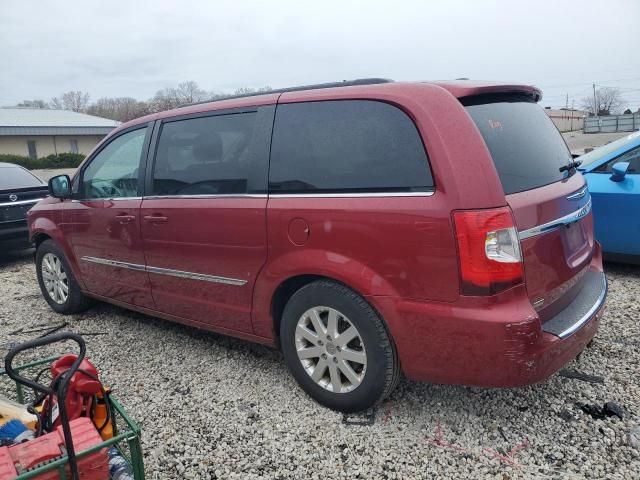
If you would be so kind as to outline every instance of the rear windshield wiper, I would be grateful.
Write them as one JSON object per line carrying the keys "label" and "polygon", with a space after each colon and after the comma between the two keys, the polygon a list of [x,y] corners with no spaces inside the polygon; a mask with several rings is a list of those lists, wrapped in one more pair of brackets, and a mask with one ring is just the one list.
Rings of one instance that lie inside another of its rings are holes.
{"label": "rear windshield wiper", "polygon": [[579,160],[575,160],[570,162],[566,165],[559,167],[559,172],[569,171],[578,167],[583,163]]}

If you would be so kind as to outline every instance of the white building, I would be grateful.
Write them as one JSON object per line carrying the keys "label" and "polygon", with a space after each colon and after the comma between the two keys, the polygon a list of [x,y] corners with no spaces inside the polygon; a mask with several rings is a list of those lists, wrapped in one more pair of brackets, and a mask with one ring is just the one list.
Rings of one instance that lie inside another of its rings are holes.
{"label": "white building", "polygon": [[571,109],[553,109],[546,107],[545,111],[554,123],[558,129],[562,132],[574,131],[583,129],[584,119],[587,115],[586,111]]}
{"label": "white building", "polygon": [[86,154],[108,133],[119,125],[117,121],[65,110],[56,110],[21,108],[0,108],[0,154],[12,154],[37,158],[67,152]]}

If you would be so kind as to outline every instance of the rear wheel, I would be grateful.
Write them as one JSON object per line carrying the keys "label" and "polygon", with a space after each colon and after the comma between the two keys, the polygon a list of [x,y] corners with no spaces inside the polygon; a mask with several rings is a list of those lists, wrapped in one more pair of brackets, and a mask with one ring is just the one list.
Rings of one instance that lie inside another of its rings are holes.
{"label": "rear wheel", "polygon": [[63,314],[71,314],[85,310],[91,305],[92,301],[82,293],[62,250],[53,240],[46,240],[39,245],[36,254],[36,269],[39,286],[46,301],[54,311]]}
{"label": "rear wheel", "polygon": [[294,294],[285,307],[281,324],[281,338],[282,348],[288,367],[298,382],[309,395],[321,404],[333,409],[346,412],[360,411],[377,404],[389,395],[399,380],[400,372],[396,349],[380,317],[362,297],[344,286],[330,281],[318,281],[303,287]]}

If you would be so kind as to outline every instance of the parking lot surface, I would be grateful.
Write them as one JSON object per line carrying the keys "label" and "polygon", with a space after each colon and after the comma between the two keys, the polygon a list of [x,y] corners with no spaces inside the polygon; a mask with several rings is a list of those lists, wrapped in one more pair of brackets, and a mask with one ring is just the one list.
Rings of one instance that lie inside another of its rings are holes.
{"label": "parking lot surface", "polygon": [[593,133],[585,134],[580,131],[571,132],[563,133],[563,136],[571,152],[580,155],[585,153],[585,149],[593,149],[616,140],[630,134],[630,132],[608,133]]}
{"label": "parking lot surface", "polygon": [[[345,425],[343,415],[321,407],[308,398],[289,375],[279,351],[171,323],[100,303],[83,314],[64,317],[53,313],[39,293],[31,251],[0,255],[0,356],[4,356],[11,345],[38,335],[12,332],[69,321],[69,329],[86,335],[88,354],[130,414],[142,425],[147,479],[207,479],[434,478],[589,478],[640,479],[640,305],[637,294],[640,283],[640,267],[607,265],[610,293],[606,314],[594,344],[566,369],[603,378],[592,383],[557,375],[533,387],[505,390],[422,384],[404,380],[386,403],[376,408],[371,425]],[[601,406],[608,401],[622,407],[622,419],[615,416],[597,419],[583,412],[577,404]],[[354,420],[368,420],[364,414]],[[0,392],[8,386],[0,382]]]}

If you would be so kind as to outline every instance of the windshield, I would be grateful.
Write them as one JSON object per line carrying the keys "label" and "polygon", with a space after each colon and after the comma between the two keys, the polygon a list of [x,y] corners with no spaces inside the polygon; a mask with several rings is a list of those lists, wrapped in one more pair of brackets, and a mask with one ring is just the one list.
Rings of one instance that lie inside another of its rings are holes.
{"label": "windshield", "polygon": [[0,190],[8,190],[33,187],[42,186],[40,180],[28,171],[18,166],[9,165],[11,166],[0,166]]}
{"label": "windshield", "polygon": [[566,177],[569,173],[558,170],[571,162],[572,158],[564,140],[548,116],[540,106],[525,97],[510,95],[488,99],[479,97],[464,100],[465,107],[480,131],[491,154],[506,195],[533,189],[559,181]]}
{"label": "windshield", "polygon": [[594,150],[583,155],[577,158],[582,162],[581,169],[597,161],[634,140],[640,138],[640,132],[635,132],[635,133],[625,136],[619,139],[595,149]]}

